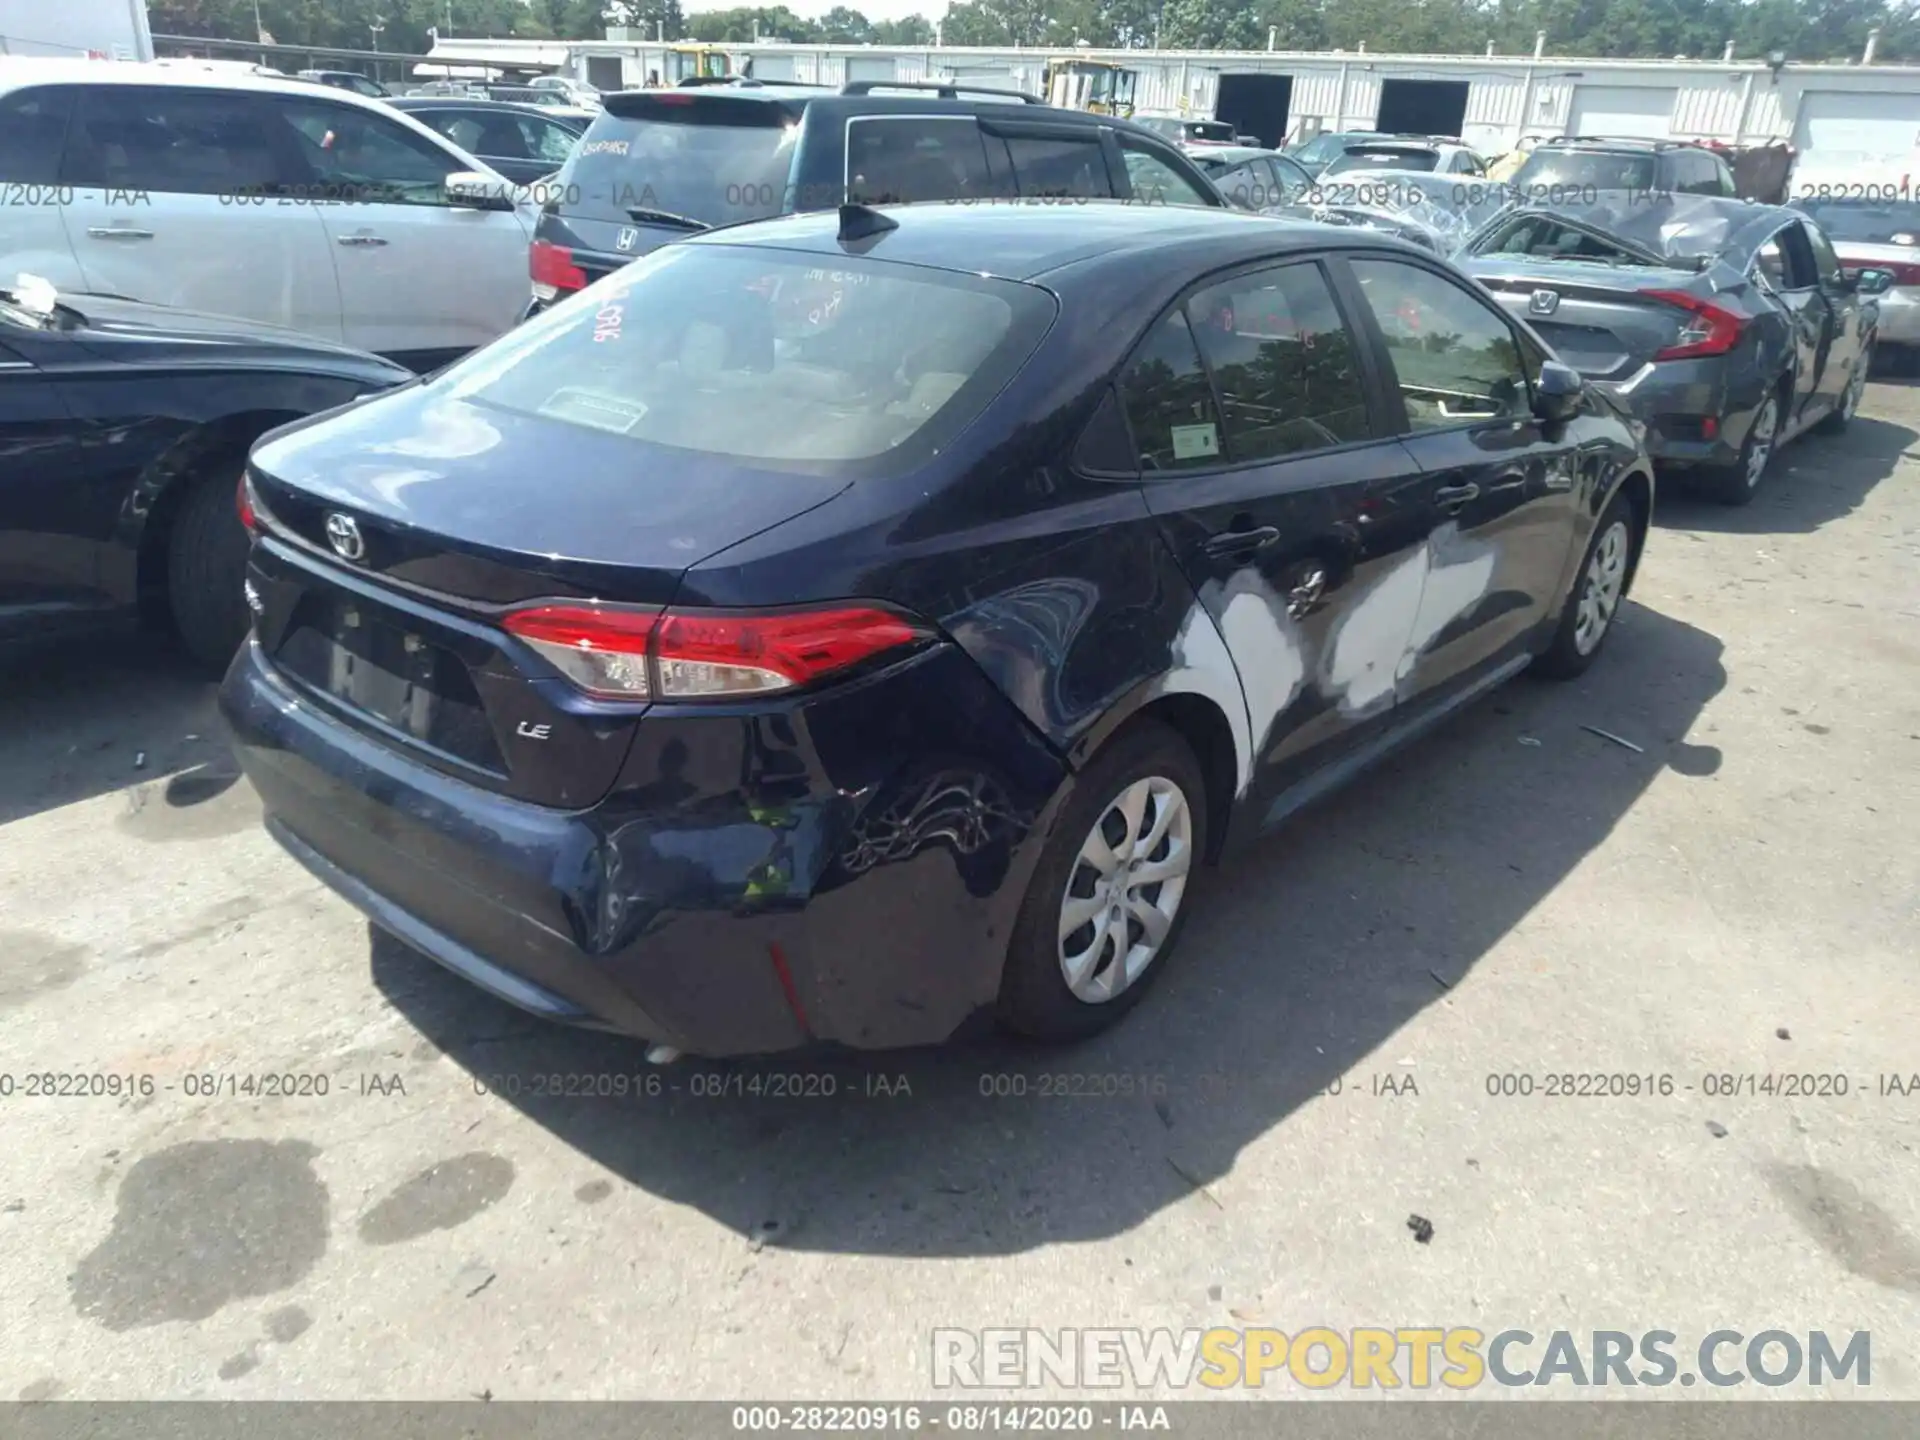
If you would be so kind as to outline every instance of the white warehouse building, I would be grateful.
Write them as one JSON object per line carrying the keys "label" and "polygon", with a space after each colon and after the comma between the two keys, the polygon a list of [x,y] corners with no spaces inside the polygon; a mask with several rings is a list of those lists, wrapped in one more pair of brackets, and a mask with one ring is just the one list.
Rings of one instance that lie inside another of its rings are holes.
{"label": "white warehouse building", "polygon": [[[1785,140],[1824,163],[1903,167],[1920,156],[1920,66],[1786,63],[1777,69],[1760,60],[1625,61],[1538,56],[1430,56],[1332,52],[1080,50],[1071,59],[1120,64],[1136,74],[1136,111],[1223,118],[1270,144],[1325,130],[1374,128],[1456,135],[1490,155],[1510,150],[1525,136],[1600,134],[1703,139],[1745,143]],[[1047,64],[1061,55],[1043,50],[763,44],[720,45],[736,74],[749,58],[755,78],[839,85],[855,81],[961,81],[1044,93]],[[652,72],[671,82],[689,72],[689,47],[647,41],[614,29],[606,41],[446,40],[434,46],[434,61],[559,70],[605,89],[640,86]]]}

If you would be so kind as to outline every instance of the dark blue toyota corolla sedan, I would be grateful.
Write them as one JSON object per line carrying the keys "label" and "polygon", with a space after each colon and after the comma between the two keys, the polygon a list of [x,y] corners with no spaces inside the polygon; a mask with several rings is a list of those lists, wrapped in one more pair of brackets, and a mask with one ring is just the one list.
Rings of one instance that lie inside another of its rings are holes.
{"label": "dark blue toyota corolla sedan", "polygon": [[872,1048],[939,1041],[983,1007],[1031,1037],[1084,1036],[1128,1010],[1167,963],[1199,868],[1524,667],[1568,676],[1594,660],[1632,581],[1654,494],[1635,429],[1484,293],[1438,260],[1379,235],[1197,210],[1098,205],[859,208],[720,231],[655,252],[436,376],[271,435],[253,451],[246,492],[253,633],[224,684],[223,707],[277,840],[378,925],[487,990],[533,1012],[707,1055],[746,1055],[822,1040]]}

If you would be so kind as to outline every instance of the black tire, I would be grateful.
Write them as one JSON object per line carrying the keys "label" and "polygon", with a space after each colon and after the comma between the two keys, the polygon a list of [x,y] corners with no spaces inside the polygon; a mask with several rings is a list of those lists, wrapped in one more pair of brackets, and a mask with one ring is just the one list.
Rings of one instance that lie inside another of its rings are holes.
{"label": "black tire", "polygon": [[1624,526],[1625,564],[1631,568],[1633,550],[1641,541],[1642,520],[1625,494],[1616,494],[1603,512],[1583,554],[1562,609],[1561,619],[1550,644],[1534,661],[1530,671],[1546,679],[1567,680],[1583,674],[1597,659],[1618,623],[1619,605],[1623,602],[1626,571],[1622,573],[1622,590],[1590,646],[1583,651],[1580,637],[1581,601],[1597,556],[1616,526]]}
{"label": "black tire", "polygon": [[1814,428],[1815,433],[1825,436],[1834,436],[1844,433],[1856,414],[1874,358],[1874,343],[1870,339],[1863,350],[1853,374],[1837,408],[1824,417]]}
{"label": "black tire", "polygon": [[243,595],[249,541],[236,507],[239,465],[216,467],[193,485],[176,514],[168,540],[168,608],[178,640],[196,666],[213,675],[222,674],[245,638],[250,620]]}
{"label": "black tire", "polygon": [[[1013,928],[996,1008],[1001,1025],[1031,1039],[1059,1042],[1085,1038],[1110,1027],[1135,1006],[1168,965],[1191,908],[1207,832],[1207,801],[1201,769],[1190,747],[1177,732],[1157,721],[1145,719],[1130,724],[1101,750],[1075,780],[1072,794],[1057,816]],[[1137,978],[1109,999],[1095,1003],[1079,998],[1068,986],[1060,958],[1061,911],[1071,882],[1090,888],[1079,861],[1081,848],[1119,796],[1137,781],[1152,777],[1172,782],[1185,798],[1190,817],[1191,854],[1183,891],[1164,940]]]}
{"label": "black tire", "polygon": [[[1775,388],[1763,403],[1733,464],[1725,467],[1703,468],[1694,476],[1694,487],[1707,497],[1727,506],[1745,506],[1759,493],[1766,474],[1778,452],[1778,436],[1785,423],[1786,404],[1782,401],[1780,388]],[[1763,432],[1762,420],[1770,408],[1773,420],[1770,432]],[[1755,453],[1764,439],[1767,449],[1756,470]]]}

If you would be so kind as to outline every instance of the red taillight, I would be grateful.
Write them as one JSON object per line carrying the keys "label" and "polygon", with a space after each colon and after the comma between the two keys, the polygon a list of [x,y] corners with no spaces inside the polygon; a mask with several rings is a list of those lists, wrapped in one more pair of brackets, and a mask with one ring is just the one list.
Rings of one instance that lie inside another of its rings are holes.
{"label": "red taillight", "polygon": [[931,638],[929,631],[892,612],[864,606],[752,614],[689,611],[658,613],[589,605],[549,605],[511,613],[502,621],[507,631],[524,640],[586,693],[602,699],[679,701],[753,696],[805,685],[888,650]]}
{"label": "red taillight", "polygon": [[1739,339],[1744,323],[1741,317],[1716,305],[1683,292],[1659,290],[1640,291],[1645,297],[1671,305],[1688,312],[1689,318],[1673,343],[1657,352],[1653,357],[1656,361],[1717,356],[1729,353]]}
{"label": "red taillight", "polygon": [[253,497],[250,479],[243,473],[238,485],[236,495],[236,504],[239,520],[249,535],[257,535],[260,529]]}
{"label": "red taillight", "polygon": [[561,292],[582,289],[589,283],[586,274],[574,263],[571,250],[544,240],[534,240],[529,249],[529,272],[535,290],[542,300],[554,300]]}

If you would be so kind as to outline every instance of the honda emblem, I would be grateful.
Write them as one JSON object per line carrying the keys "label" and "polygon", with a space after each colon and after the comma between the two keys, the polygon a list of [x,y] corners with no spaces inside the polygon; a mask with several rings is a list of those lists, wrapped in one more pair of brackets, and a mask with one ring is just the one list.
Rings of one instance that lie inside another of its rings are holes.
{"label": "honda emblem", "polygon": [[631,252],[638,240],[639,236],[639,229],[632,227],[622,227],[619,231],[616,238],[616,248],[622,252]]}
{"label": "honda emblem", "polygon": [[1546,289],[1538,289],[1532,292],[1529,304],[1529,310],[1531,314],[1544,316],[1553,314],[1557,309],[1560,297],[1557,292]]}

